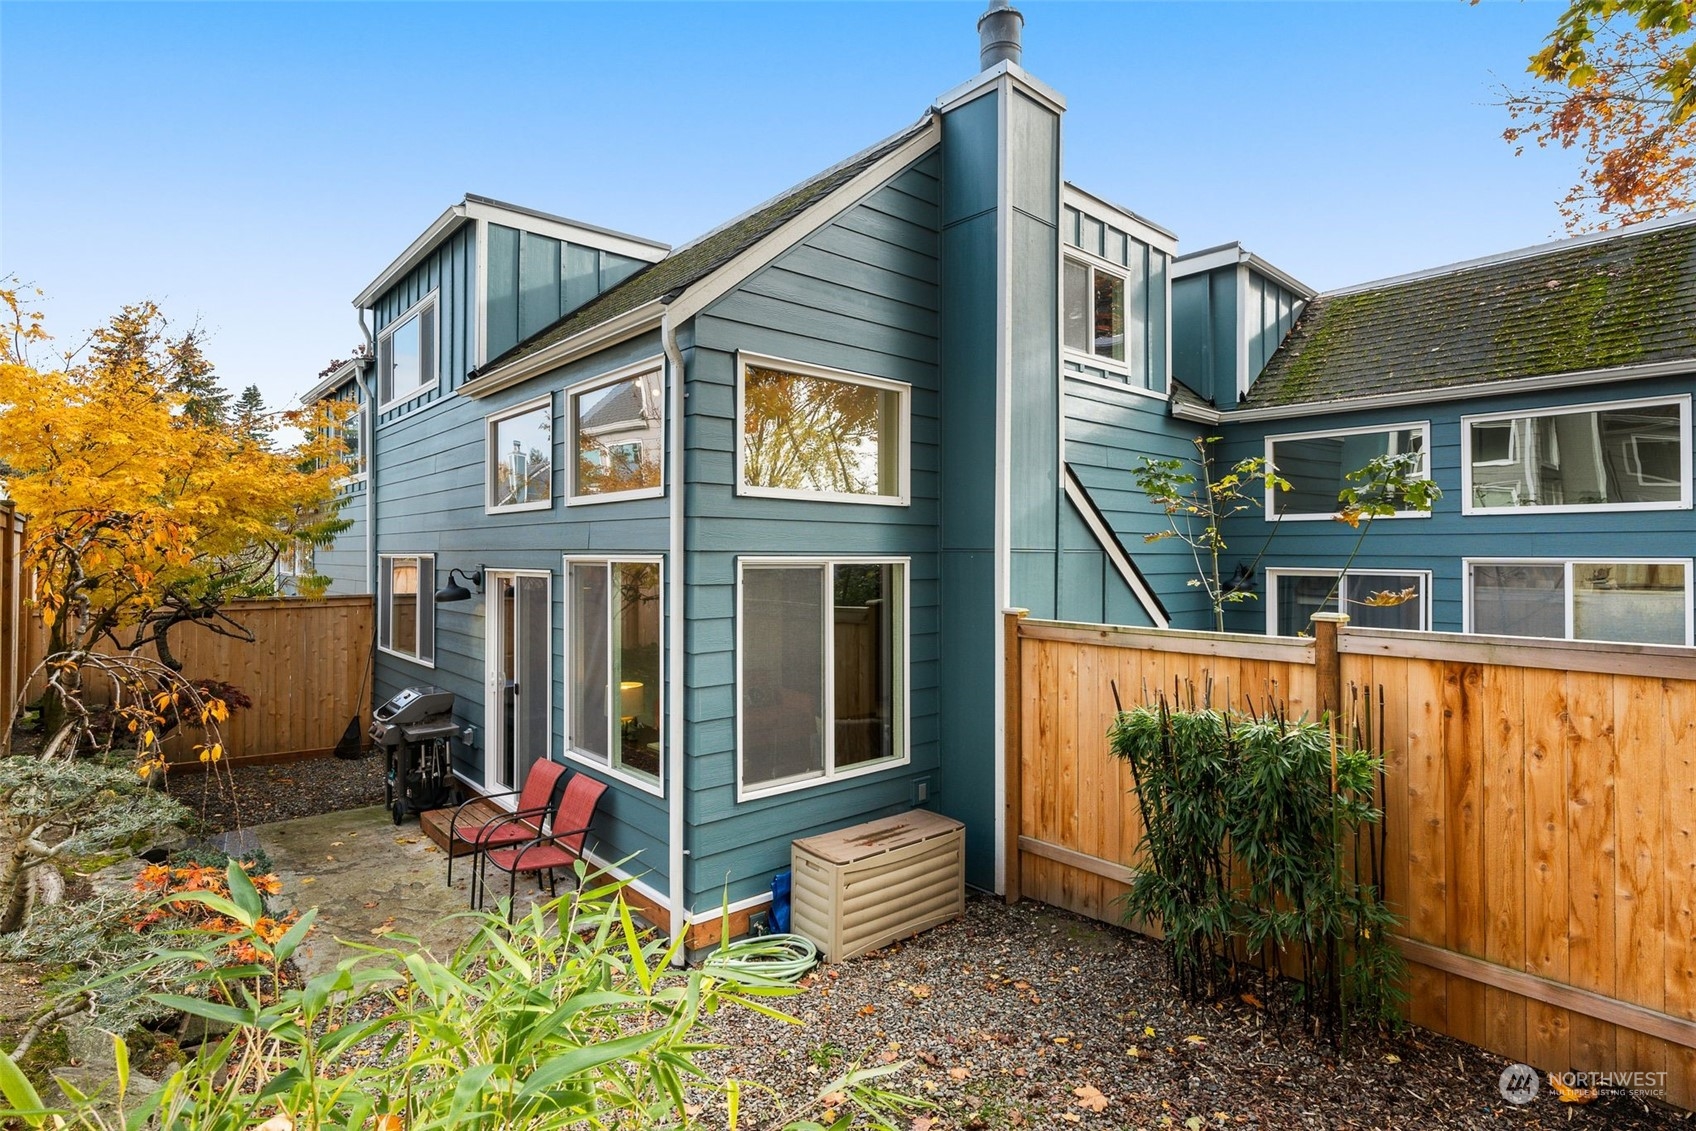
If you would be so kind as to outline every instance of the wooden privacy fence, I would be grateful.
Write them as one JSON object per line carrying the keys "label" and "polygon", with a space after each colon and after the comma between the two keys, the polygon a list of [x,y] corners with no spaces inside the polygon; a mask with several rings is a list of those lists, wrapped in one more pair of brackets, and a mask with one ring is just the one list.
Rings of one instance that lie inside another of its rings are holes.
{"label": "wooden privacy fence", "polygon": [[1032,897],[1110,922],[1120,921],[1113,900],[1127,890],[1141,829],[1129,766],[1109,753],[1105,736],[1114,714],[1113,681],[1128,707],[1176,681],[1213,686],[1215,705],[1281,698],[1293,718],[1348,699],[1351,689],[1384,689],[1386,896],[1404,923],[1401,944],[1409,963],[1410,1020],[1548,1071],[1649,1073],[1671,1102],[1696,1108],[1696,650],[1319,627],[1317,640],[1113,628],[1026,620],[1012,612],[1007,617],[1007,895]]}
{"label": "wooden privacy fence", "polygon": [[[372,639],[373,602],[367,594],[310,599],[290,598],[232,602],[224,612],[255,638],[249,642],[184,624],[171,635],[172,648],[188,677],[221,680],[238,686],[252,701],[252,708],[234,712],[222,728],[225,750],[232,761],[278,761],[326,754],[333,748],[350,720],[359,718],[361,736],[369,722],[369,682],[367,671]],[[26,675],[42,660],[48,634],[38,618],[30,617],[24,648],[23,670]],[[197,733],[173,735],[166,743],[167,756],[174,762],[198,763],[193,748]],[[9,714],[16,694],[8,698],[1,713]]]}

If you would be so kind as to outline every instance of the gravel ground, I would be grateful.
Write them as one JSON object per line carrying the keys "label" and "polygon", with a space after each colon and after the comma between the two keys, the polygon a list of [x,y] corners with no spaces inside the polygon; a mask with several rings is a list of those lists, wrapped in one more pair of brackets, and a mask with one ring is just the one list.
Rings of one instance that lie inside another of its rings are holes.
{"label": "gravel ground", "polygon": [[1005,906],[988,897],[970,898],[965,918],[908,942],[809,974],[806,994],[778,1003],[807,1024],[793,1027],[736,1009],[712,1020],[711,1038],[730,1047],[713,1055],[712,1068],[771,1086],[791,1100],[814,1092],[850,1065],[912,1061],[890,1085],[935,1102],[928,1131],[987,1128],[1264,1128],[1268,1129],[1503,1128],[1643,1129],[1696,1127],[1694,1117],[1621,1095],[1578,1108],[1557,1104],[1545,1087],[1536,1102],[1521,1108],[1504,1103],[1496,1085],[1507,1060],[1421,1029],[1351,1047],[1347,1056],[1293,1031],[1272,1032],[1261,1013],[1242,1002],[1188,1007],[1168,991],[1163,953],[1153,941],[1034,903]]}
{"label": "gravel ground", "polygon": [[167,790],[205,822],[202,832],[211,833],[384,803],[385,759],[378,753],[353,760],[328,756],[289,762],[222,769],[206,774],[178,768],[167,776]]}

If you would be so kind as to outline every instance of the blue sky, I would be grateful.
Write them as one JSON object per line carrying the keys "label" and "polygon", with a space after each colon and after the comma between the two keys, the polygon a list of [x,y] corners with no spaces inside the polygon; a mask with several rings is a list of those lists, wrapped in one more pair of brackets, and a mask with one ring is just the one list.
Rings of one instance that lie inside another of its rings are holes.
{"label": "blue sky", "polygon": [[[289,402],[359,339],[350,299],[444,209],[470,191],[679,244],[918,118],[934,97],[976,72],[976,3],[0,4],[0,270],[44,288],[50,328],[71,341],[125,302],[152,297],[178,323],[201,321],[226,384],[257,383],[273,405]],[[1568,153],[1512,154],[1493,87],[1517,77],[1561,9],[1554,3],[1073,3],[1024,0],[1026,68],[1066,96],[1067,177],[1174,230],[1189,251],[1233,239],[1321,289],[1543,241],[1560,232],[1556,205],[1576,167]]]}

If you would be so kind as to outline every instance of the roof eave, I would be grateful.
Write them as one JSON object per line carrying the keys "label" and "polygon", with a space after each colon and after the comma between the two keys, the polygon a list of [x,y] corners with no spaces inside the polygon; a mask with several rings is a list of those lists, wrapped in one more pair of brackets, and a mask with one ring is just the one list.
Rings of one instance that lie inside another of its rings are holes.
{"label": "roof eave", "polygon": [[301,405],[310,405],[321,399],[324,395],[341,386],[356,376],[359,370],[371,360],[369,356],[363,355],[348,359],[300,396]]}
{"label": "roof eave", "polygon": [[478,398],[503,390],[615,344],[658,328],[665,311],[666,304],[664,298],[656,298],[541,349],[475,375],[458,390],[462,395]]}
{"label": "roof eave", "polygon": [[1683,359],[1466,384],[1447,387],[1419,389],[1343,400],[1307,401],[1240,409],[1222,415],[1225,420],[1245,422],[1263,421],[1336,414],[1383,408],[1398,408],[1505,395],[1620,383],[1627,381],[1679,376],[1696,373],[1696,356]]}
{"label": "roof eave", "polygon": [[468,220],[467,203],[462,201],[447,209],[386,268],[354,298],[353,305],[361,309],[368,309],[376,299],[421,262],[444,239]]}

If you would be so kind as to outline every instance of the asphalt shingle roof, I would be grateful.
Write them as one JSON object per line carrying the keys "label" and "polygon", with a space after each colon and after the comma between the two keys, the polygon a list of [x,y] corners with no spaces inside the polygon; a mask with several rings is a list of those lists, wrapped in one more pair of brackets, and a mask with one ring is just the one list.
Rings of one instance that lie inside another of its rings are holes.
{"label": "asphalt shingle roof", "polygon": [[1309,303],[1252,388],[1244,408],[1336,401],[1628,365],[1696,359],[1696,216],[1688,222],[1573,244],[1442,273],[1316,297]]}
{"label": "asphalt shingle roof", "polygon": [[927,128],[931,119],[928,114],[916,124],[808,180],[744,216],[675,251],[574,310],[480,367],[480,375],[539,351],[658,298],[669,303],[690,286],[704,278]]}

